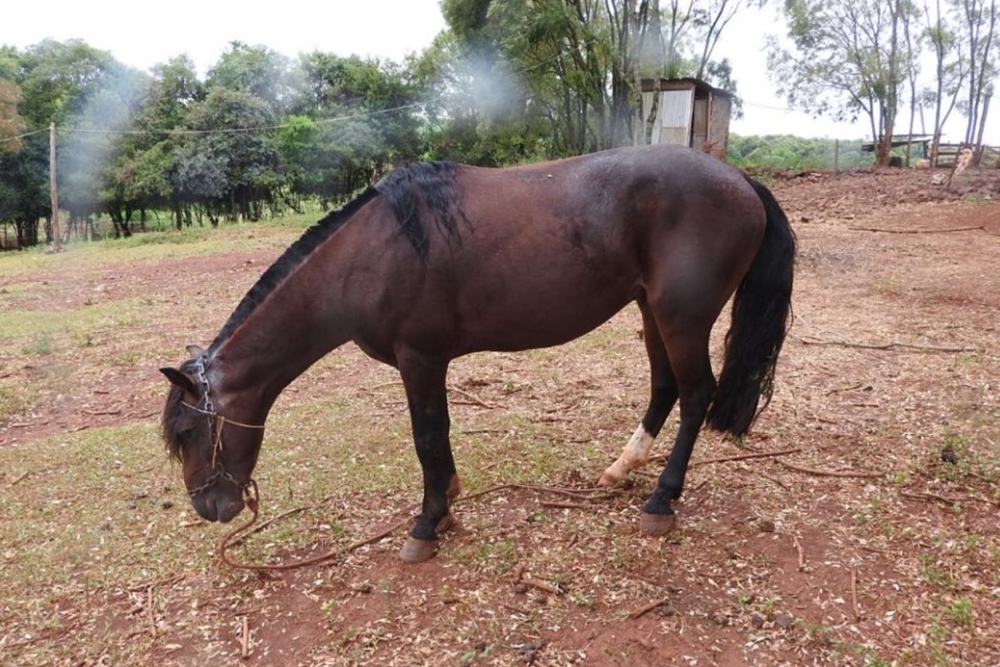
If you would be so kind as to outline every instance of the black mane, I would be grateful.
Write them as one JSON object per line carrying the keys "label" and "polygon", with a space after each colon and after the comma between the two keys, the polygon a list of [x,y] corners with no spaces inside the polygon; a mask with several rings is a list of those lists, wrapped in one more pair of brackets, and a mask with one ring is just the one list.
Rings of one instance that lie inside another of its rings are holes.
{"label": "black mane", "polygon": [[458,227],[454,211],[458,204],[454,184],[454,173],[457,167],[455,162],[440,162],[415,163],[393,171],[375,185],[375,189],[385,197],[399,224],[401,232],[407,237],[416,251],[423,257],[427,257],[427,223],[419,219],[417,194],[421,194],[425,205],[438,225],[442,227],[447,240],[458,239]]}
{"label": "black mane", "polygon": [[213,348],[228,339],[266,297],[286,279],[311,253],[345,224],[365,205],[379,195],[384,197],[398,222],[400,230],[421,257],[427,256],[427,225],[418,214],[418,193],[449,240],[457,237],[457,225],[453,208],[456,203],[453,176],[458,165],[452,162],[424,162],[411,164],[392,171],[374,186],[369,188],[342,208],[329,214],[309,229],[272,264],[243,298],[212,344]]}

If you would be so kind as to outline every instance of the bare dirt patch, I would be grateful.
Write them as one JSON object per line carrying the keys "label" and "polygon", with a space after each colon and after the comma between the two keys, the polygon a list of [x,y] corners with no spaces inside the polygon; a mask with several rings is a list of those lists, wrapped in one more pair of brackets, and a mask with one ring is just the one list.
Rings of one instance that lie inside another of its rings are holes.
{"label": "bare dirt patch", "polygon": [[[460,526],[445,537],[439,556],[420,566],[404,566],[396,556],[403,532],[317,567],[263,576],[175,562],[164,577],[51,592],[40,605],[52,622],[38,625],[9,600],[0,619],[0,651],[16,664],[503,665],[997,665],[1000,657],[1000,172],[959,174],[950,190],[931,184],[932,172],[894,171],[774,176],[773,186],[800,240],[793,330],[782,357],[774,400],[744,444],[704,434],[680,509],[679,529],[663,541],[639,536],[636,517],[657,472],[653,465],[607,495],[584,494],[628,439],[645,405],[646,370],[637,312],[627,311],[593,334],[560,349],[521,355],[482,355],[456,362],[452,375],[456,456],[469,494],[506,481],[524,483],[459,504]],[[138,316],[93,330],[87,340],[42,356],[27,349],[0,351],[0,378],[6,387],[37,389],[0,424],[0,445],[6,453],[52,437],[130,423],[153,432],[166,388],[155,368],[181,359],[183,343],[206,343],[278,251],[256,251],[86,269],[67,282],[58,270],[0,277],[1,312],[86,308],[134,300]],[[420,490],[414,455],[406,442],[406,410],[394,374],[350,348],[338,351],[295,383],[279,403],[278,423],[290,425],[281,445],[304,447],[317,469],[285,471],[271,459],[273,482],[262,490],[265,518],[278,495],[294,506],[318,506],[288,521],[310,547],[292,546],[265,532],[240,559],[298,559],[379,531],[410,512]],[[378,441],[353,444],[352,465],[398,467],[398,480],[385,489],[289,499],[292,480],[314,475],[339,442],[336,433],[309,433],[307,419],[315,407],[363,415],[384,431]],[[163,468],[154,462],[143,496],[99,498],[115,512],[166,513],[189,528],[191,549],[206,554],[228,529],[196,523],[179,486],[162,484]],[[0,475],[4,498],[27,493],[40,471]],[[798,449],[784,456],[696,464],[707,459]],[[1,550],[12,560],[24,544],[4,533]],[[675,422],[670,421],[658,449],[665,454]],[[148,537],[136,521],[136,544]]]}

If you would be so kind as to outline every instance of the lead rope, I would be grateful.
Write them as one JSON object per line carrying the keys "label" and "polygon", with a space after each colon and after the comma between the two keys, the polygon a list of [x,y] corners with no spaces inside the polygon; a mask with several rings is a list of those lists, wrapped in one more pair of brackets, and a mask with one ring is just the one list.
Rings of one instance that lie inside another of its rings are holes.
{"label": "lead rope", "polygon": [[279,564],[248,564],[238,562],[230,558],[227,552],[228,548],[243,541],[247,537],[288,516],[314,508],[315,506],[300,507],[286,512],[271,519],[250,530],[259,517],[259,490],[255,481],[251,480],[251,484],[244,488],[244,502],[252,513],[249,521],[235,529],[222,538],[217,547],[217,554],[224,564],[234,569],[258,571],[285,571],[297,569],[323,562],[354,551],[361,547],[382,540],[410,521],[408,517],[400,520],[381,532],[343,547],[330,550],[326,553],[303,560]]}
{"label": "lead rope", "polygon": [[[287,511],[269,520],[250,530],[257,520],[259,511],[259,490],[255,481],[251,480],[250,484],[244,488],[244,502],[251,511],[252,515],[248,521],[223,537],[217,545],[217,554],[224,564],[234,569],[256,571],[288,571],[310,566],[350,553],[364,546],[380,541],[411,521],[409,516],[398,521],[379,533],[342,547],[332,549],[326,553],[305,559],[288,563],[272,564],[261,564],[239,563],[228,556],[227,549],[240,543],[248,537],[289,516],[315,508],[315,505],[302,507]],[[530,484],[507,483],[494,486],[467,496],[463,496],[453,501],[452,506],[488,495],[505,489],[519,489],[568,496],[581,500],[596,500],[614,497],[617,493],[601,487],[590,489],[568,489]],[[421,505],[415,504],[405,510],[408,514]]]}

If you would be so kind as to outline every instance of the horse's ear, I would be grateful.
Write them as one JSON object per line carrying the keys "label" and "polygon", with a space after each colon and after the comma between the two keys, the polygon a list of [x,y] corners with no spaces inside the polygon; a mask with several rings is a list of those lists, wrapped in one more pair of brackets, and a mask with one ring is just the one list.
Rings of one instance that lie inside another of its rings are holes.
{"label": "horse's ear", "polygon": [[186,349],[191,356],[192,359],[196,358],[202,355],[205,350],[201,347],[197,345],[186,345]]}
{"label": "horse's ear", "polygon": [[158,369],[167,377],[171,384],[172,384],[191,394],[197,394],[197,390],[189,377],[178,369],[167,367]]}

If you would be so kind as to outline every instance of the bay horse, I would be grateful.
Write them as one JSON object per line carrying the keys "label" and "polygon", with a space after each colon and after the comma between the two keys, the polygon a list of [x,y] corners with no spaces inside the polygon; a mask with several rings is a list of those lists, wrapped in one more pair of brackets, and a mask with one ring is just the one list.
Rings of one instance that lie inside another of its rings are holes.
{"label": "bay horse", "polygon": [[[404,386],[424,487],[422,508],[399,555],[406,562],[420,562],[434,555],[439,534],[454,523],[450,505],[461,489],[450,445],[446,374],[452,359],[478,351],[515,351],[563,344],[596,328],[633,301],[640,310],[650,369],[650,398],[644,417],[619,458],[601,475],[600,484],[611,485],[643,463],[668,414],[679,399],[680,423],[669,458],[640,514],[640,531],[653,536],[668,533],[676,518],[670,502],[680,497],[691,452],[702,424],[740,437],[755,420],[762,393],[769,400],[778,355],[788,328],[796,238],[784,213],[769,190],[734,168],[704,154],[683,147],[660,145],[611,150],[573,158],[502,169],[487,169],[446,162],[416,163],[396,169],[343,208],[325,217],[288,248],[249,291],[208,348],[188,347],[191,357],[178,368],[161,368],[171,384],[161,424],[168,451],[181,462],[185,484],[196,512],[209,521],[228,522],[244,509],[269,410],[282,390],[321,357],[351,340],[372,358],[398,368]],[[717,383],[709,359],[709,333],[731,295],[734,303],[722,369]]]}

